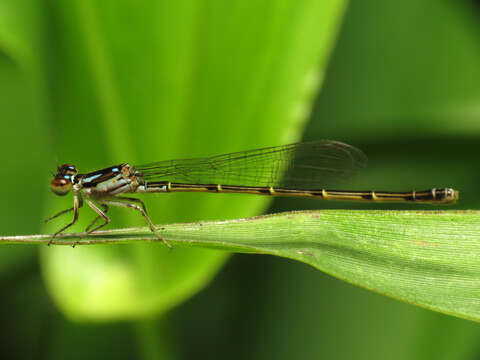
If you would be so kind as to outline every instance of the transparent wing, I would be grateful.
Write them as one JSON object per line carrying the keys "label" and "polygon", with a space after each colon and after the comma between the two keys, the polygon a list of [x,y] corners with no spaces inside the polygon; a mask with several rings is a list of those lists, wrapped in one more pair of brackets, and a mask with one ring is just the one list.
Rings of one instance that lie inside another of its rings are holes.
{"label": "transparent wing", "polygon": [[258,186],[269,186],[299,189],[307,189],[322,188],[333,185],[345,180],[366,165],[367,159],[362,151],[350,145],[335,141],[327,140],[313,141],[239,152],[204,158],[183,159],[164,161],[136,166],[137,176],[148,182],[155,181],[166,181],[193,184],[212,184]]}

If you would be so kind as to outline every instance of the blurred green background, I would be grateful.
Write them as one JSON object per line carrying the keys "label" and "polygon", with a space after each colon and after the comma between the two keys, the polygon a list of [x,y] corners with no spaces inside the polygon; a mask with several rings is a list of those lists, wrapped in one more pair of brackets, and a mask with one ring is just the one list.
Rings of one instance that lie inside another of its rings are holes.
{"label": "blurred green background", "polygon": [[[0,0],[0,123],[2,174],[0,219],[3,235],[54,232],[67,218],[44,227],[41,220],[70,205],[71,197],[57,199],[48,189],[51,174],[59,164],[74,162],[83,172],[126,161],[138,163],[181,157],[205,156],[303,140],[330,138],[350,143],[367,152],[369,168],[347,187],[400,190],[448,186],[461,190],[461,200],[455,209],[477,209],[480,202],[477,187],[480,172],[476,149],[480,136],[480,5],[474,1],[430,0],[396,2],[327,0],[197,1],[126,1]],[[170,252],[159,244],[65,248],[3,245],[0,254],[2,356],[8,358],[187,359],[191,358],[312,359],[478,359],[479,325],[407,305],[333,279],[301,263],[266,256],[236,255],[230,257],[220,251],[179,248]],[[300,199],[275,199],[228,195],[173,194],[144,198],[155,223],[233,218],[294,209],[335,208],[413,208],[406,205],[329,203]],[[121,210],[113,211],[111,228],[144,224],[140,216]],[[94,216],[85,208],[76,231],[80,231]]]}

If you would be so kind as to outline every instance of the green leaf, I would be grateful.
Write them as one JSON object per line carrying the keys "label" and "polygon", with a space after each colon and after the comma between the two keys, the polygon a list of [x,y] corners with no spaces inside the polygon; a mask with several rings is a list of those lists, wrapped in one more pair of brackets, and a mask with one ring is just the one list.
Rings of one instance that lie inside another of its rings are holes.
{"label": "green leaf", "polygon": [[[58,1],[52,5],[61,31],[52,34],[52,41],[60,49],[51,65],[55,72],[51,79],[56,116],[51,127],[55,129],[55,144],[62,163],[74,163],[83,172],[129,161],[132,165],[161,160],[212,155],[287,143],[298,139],[303,131],[312,101],[322,79],[345,4],[345,0],[313,1],[290,1],[229,2],[227,7],[223,0],[182,2],[156,1],[137,3],[129,1],[97,2],[90,0],[78,0],[70,2]],[[46,282],[52,296],[63,311],[76,318],[109,320],[162,313],[195,293],[209,281],[227,258],[226,253],[187,249],[170,253],[162,247],[129,246],[85,249],[71,253],[69,249],[49,249],[42,252],[43,269],[71,269],[71,273],[46,271]],[[265,210],[269,199],[253,197],[212,197],[180,194],[146,199],[151,218],[158,222],[192,221],[255,215]],[[131,226],[143,224],[142,218],[123,211],[111,211],[113,222]],[[54,199],[52,194],[46,217],[71,205],[71,199]],[[77,230],[84,229],[94,214],[83,208]],[[52,233],[69,219],[63,218],[45,230]],[[84,298],[97,300],[95,306]]]}
{"label": "green leaf", "polygon": [[[45,46],[43,40],[45,28],[42,7],[37,0],[22,0],[20,1],[0,1],[0,111],[1,115],[0,128],[0,154],[2,154],[2,164],[0,196],[4,204],[14,204],[18,211],[4,210],[0,222],[3,234],[34,232],[40,231],[43,206],[39,198],[32,194],[41,194],[44,189],[41,181],[31,181],[25,170],[32,173],[43,174],[45,170],[42,162],[51,157],[49,145],[48,129],[43,126],[48,115],[47,107],[45,103],[45,80],[41,71]],[[8,270],[15,271],[36,258],[35,248],[30,247],[6,248],[0,253],[0,275]],[[25,221],[25,219],[39,219],[36,221]]]}
{"label": "green leaf", "polygon": [[[166,225],[161,228],[161,236],[174,246],[171,252],[146,228],[125,229],[106,231],[83,238],[71,233],[66,239],[56,240],[55,244],[79,245],[73,249],[66,249],[63,263],[53,262],[46,264],[45,271],[53,280],[58,272],[70,278],[73,285],[79,275],[69,265],[71,258],[83,254],[85,244],[154,242],[146,247],[152,251],[160,248],[173,258],[185,247],[202,247],[237,252],[275,255],[303,262],[343,280],[409,303],[463,318],[480,321],[480,305],[478,298],[480,287],[480,211],[371,211],[326,210],[284,213],[245,219],[211,222],[185,223]],[[103,304],[108,303],[115,308],[115,298],[107,300],[104,295],[89,291],[79,292],[77,285],[75,291],[67,291],[63,294],[66,298],[82,296],[77,300],[92,313],[104,313]],[[109,271],[108,276],[119,277],[128,276],[128,264],[118,267],[116,272]],[[28,237],[22,240],[32,243],[46,242],[50,239],[44,236]],[[98,272],[95,281],[100,290],[106,283]],[[167,275],[159,273],[158,281],[164,283]],[[85,309],[78,309],[78,317],[84,316]],[[16,240],[4,238],[3,242],[20,242]],[[88,262],[84,271],[88,273]]]}

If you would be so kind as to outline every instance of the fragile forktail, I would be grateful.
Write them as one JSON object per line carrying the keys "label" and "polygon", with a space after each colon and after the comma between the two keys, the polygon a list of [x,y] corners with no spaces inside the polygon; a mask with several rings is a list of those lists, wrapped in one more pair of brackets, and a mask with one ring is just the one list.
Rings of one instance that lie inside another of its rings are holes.
{"label": "fragile forktail", "polygon": [[[99,215],[86,229],[87,235],[109,224],[110,219],[106,214],[110,206],[128,207],[139,211],[157,237],[170,247],[168,243],[158,235],[142,200],[118,195],[130,193],[203,192],[222,193],[243,193],[263,195],[305,197],[327,200],[367,201],[384,202],[408,202],[438,204],[453,204],[458,198],[458,191],[448,188],[404,192],[328,190],[324,187],[347,178],[365,165],[367,160],[362,151],[352,146],[337,141],[321,140],[252,150],[209,157],[163,161],[137,166],[125,163],[85,174],[79,173],[75,165],[67,164],[58,167],[56,174],[51,182],[51,190],[58,195],[65,195],[73,189],[73,207],[62,211],[47,220],[48,221],[73,210],[73,221],[63,227],[54,234],[53,238],[77,222],[80,207],[85,203]],[[103,219],[103,223],[95,227],[96,222]]]}

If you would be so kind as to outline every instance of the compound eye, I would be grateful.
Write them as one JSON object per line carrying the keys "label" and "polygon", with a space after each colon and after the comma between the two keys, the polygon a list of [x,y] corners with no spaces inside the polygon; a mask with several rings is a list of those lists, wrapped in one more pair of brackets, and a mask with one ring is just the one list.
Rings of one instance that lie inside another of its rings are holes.
{"label": "compound eye", "polygon": [[51,187],[51,191],[57,195],[62,196],[66,195],[71,189],[72,187],[72,183],[70,179],[64,178],[54,177],[56,178],[52,179],[50,187]]}

